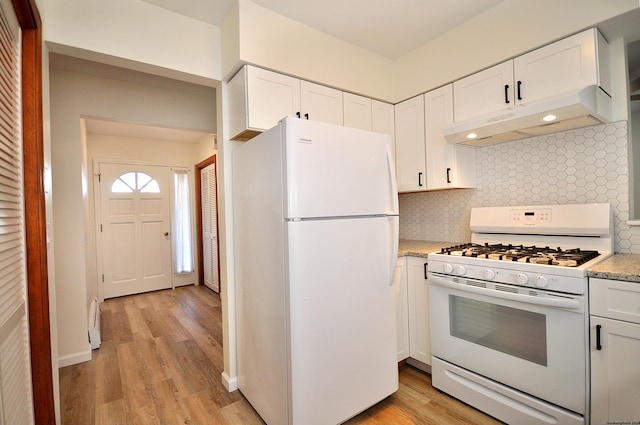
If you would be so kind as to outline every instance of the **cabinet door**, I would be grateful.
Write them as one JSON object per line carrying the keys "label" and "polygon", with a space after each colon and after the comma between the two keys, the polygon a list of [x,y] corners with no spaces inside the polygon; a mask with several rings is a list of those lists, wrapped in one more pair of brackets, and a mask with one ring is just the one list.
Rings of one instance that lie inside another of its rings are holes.
{"label": "cabinet door", "polygon": [[[591,316],[591,423],[595,425],[602,425],[610,423],[637,423],[640,417],[640,368],[638,368],[638,359],[640,359],[640,325],[621,321]],[[596,348],[596,326],[599,326],[601,349]]]}
{"label": "cabinet door", "polygon": [[370,131],[372,130],[372,102],[370,98],[368,98],[350,93],[343,93],[344,126]]}
{"label": "cabinet door", "polygon": [[341,91],[328,87],[308,82],[303,80],[300,85],[301,89],[301,104],[303,117],[314,121],[323,122],[336,125],[343,125],[343,99]]}
{"label": "cabinet door", "polygon": [[396,305],[397,342],[397,360],[400,361],[409,357],[409,333],[408,310],[407,279],[406,257],[400,257],[397,262],[397,266],[394,281]]}
{"label": "cabinet door", "polygon": [[284,117],[294,115],[300,110],[300,80],[295,78],[250,66],[247,66],[247,102],[248,128],[264,131],[273,127]]}
{"label": "cabinet door", "polygon": [[455,173],[458,169],[455,165],[455,145],[449,144],[444,137],[443,132],[444,126],[453,123],[453,90],[451,84],[425,94],[425,123],[426,145],[426,184],[427,190],[455,187]]}
{"label": "cabinet door", "polygon": [[376,100],[372,100],[372,131],[390,135],[392,138],[392,142],[394,157],[395,160],[395,122],[394,105]]}
{"label": "cabinet door", "polygon": [[513,61],[510,60],[474,74],[453,83],[454,99],[454,115],[455,123],[501,111],[505,111],[514,106],[514,78]]}
{"label": "cabinet door", "polygon": [[410,357],[431,366],[430,322],[429,317],[429,289],[425,271],[427,262],[425,258],[411,257],[407,257],[408,306],[409,322]]}
{"label": "cabinet door", "polygon": [[395,105],[396,152],[396,169],[398,192],[407,192],[424,191],[426,187],[425,182],[426,177],[425,152],[424,101],[424,96],[420,95]]}
{"label": "cabinet door", "polygon": [[514,59],[514,69],[516,89],[520,86],[520,101],[516,92],[516,102],[524,104],[533,102],[566,92],[583,88],[589,85],[598,84],[597,50],[597,30],[591,29],[535,50]]}

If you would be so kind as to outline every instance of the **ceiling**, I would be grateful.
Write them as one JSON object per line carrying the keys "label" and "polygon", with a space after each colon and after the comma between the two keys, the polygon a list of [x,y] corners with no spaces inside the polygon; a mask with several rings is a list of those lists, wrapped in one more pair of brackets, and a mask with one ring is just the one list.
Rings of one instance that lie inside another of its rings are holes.
{"label": "ceiling", "polygon": [[[394,0],[378,1],[374,3],[369,0],[251,0],[255,3],[270,10],[357,46],[391,59],[397,59],[429,41],[494,6],[504,0]],[[141,0],[178,13],[219,26],[236,0]]]}

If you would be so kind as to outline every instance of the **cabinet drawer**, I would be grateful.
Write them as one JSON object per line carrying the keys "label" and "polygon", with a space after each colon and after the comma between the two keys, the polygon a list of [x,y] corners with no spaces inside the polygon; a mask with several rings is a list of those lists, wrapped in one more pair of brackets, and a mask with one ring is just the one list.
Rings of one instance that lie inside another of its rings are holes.
{"label": "cabinet drawer", "polygon": [[612,280],[593,278],[589,278],[590,307],[590,314],[598,316],[621,320],[636,323],[640,323],[640,283],[636,283]]}

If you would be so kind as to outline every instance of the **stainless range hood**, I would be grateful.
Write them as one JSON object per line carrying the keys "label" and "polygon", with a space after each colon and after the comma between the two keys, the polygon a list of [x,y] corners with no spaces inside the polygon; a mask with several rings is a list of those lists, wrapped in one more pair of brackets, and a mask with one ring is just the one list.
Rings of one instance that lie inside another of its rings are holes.
{"label": "stainless range hood", "polygon": [[[534,103],[519,105],[508,111],[497,114],[493,114],[450,125],[444,129],[444,136],[449,143],[479,146],[484,146],[536,136],[608,122],[611,120],[611,97],[600,87],[593,85],[576,92],[570,92],[559,96]],[[543,118],[549,115],[556,115],[556,120],[546,123]],[[468,138],[471,133],[475,134],[476,138]]]}

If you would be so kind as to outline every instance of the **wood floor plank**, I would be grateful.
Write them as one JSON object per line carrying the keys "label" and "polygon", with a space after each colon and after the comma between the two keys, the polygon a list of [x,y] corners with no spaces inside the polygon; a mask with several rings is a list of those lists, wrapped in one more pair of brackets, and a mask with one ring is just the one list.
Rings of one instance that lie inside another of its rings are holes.
{"label": "wood floor plank", "polygon": [[98,355],[96,359],[96,386],[95,390],[96,398],[96,404],[100,405],[123,399],[123,390],[120,372],[120,368],[117,355],[109,354],[105,355]]}
{"label": "wood floor plank", "polygon": [[[204,286],[189,286],[169,290],[107,300],[102,306],[102,346],[93,352],[92,361],[60,369],[61,414],[63,425],[195,425],[264,425],[263,421],[239,391],[229,393],[222,384],[221,376],[224,366],[222,350],[222,326],[220,297]],[[399,370],[399,391],[345,423],[349,425],[496,425],[500,422],[433,388],[430,375],[405,364]]]}
{"label": "wood floor plank", "polygon": [[66,425],[82,425],[95,423],[95,409],[96,367],[96,362],[87,362],[69,367],[61,368],[59,374],[60,379],[61,415],[62,423]]}
{"label": "wood floor plank", "polygon": [[144,339],[152,339],[153,336],[150,330],[145,321],[142,313],[145,309],[138,307],[136,304],[133,303],[125,305],[125,311],[129,322],[131,326],[131,331],[135,340]]}
{"label": "wood floor plank", "polygon": [[231,425],[237,424],[250,425],[264,425],[264,422],[246,399],[240,398],[239,400],[221,408],[220,411],[221,416],[225,419],[225,423]]}

